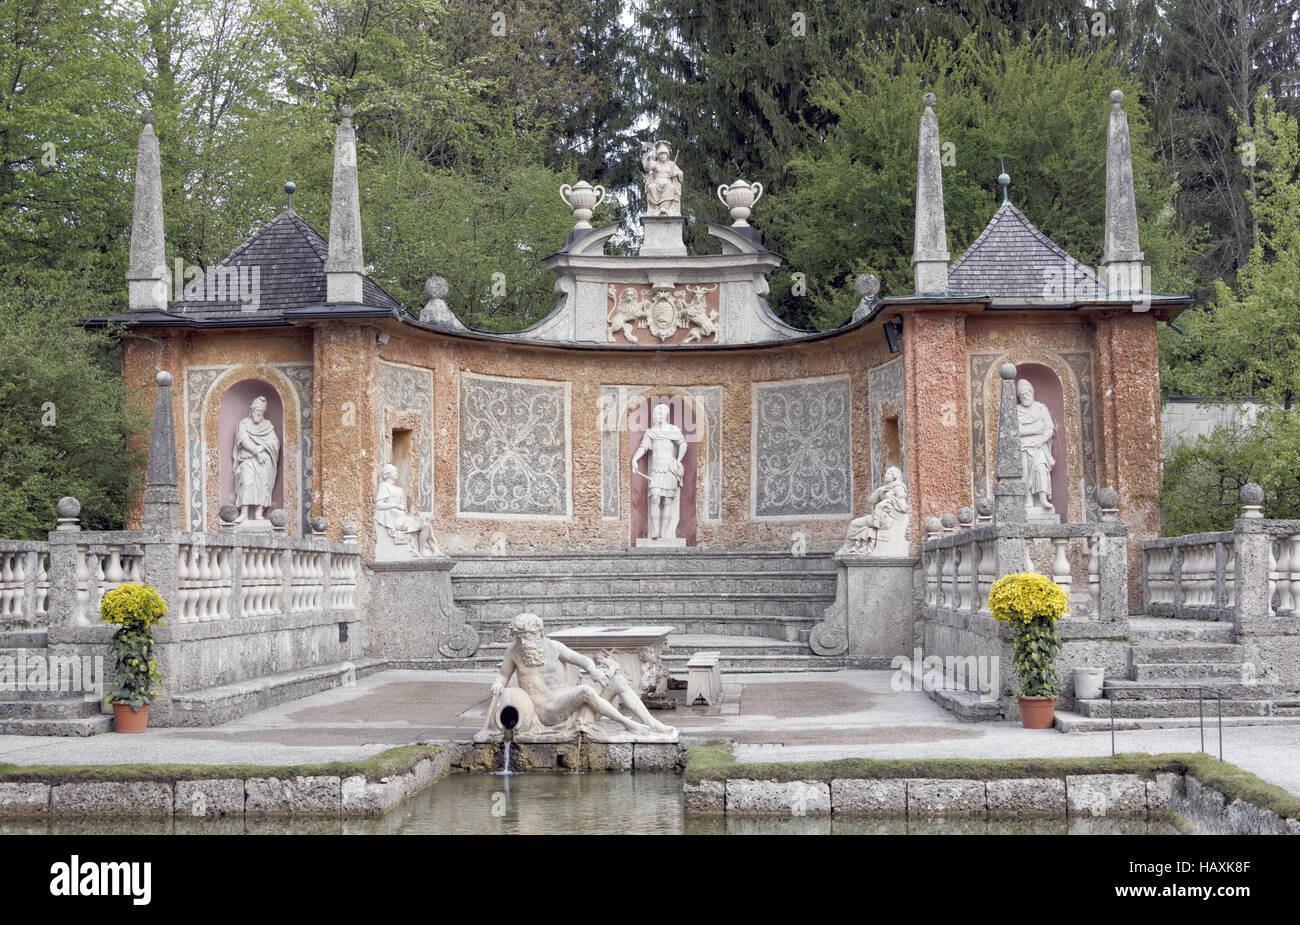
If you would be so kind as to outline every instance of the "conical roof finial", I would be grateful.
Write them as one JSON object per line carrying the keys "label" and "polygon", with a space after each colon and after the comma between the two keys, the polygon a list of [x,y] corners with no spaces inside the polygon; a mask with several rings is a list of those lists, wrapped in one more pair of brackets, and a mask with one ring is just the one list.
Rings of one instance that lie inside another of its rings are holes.
{"label": "conical roof finial", "polygon": [[1009,186],[1011,179],[1009,175],[1005,170],[1004,162],[1001,162],[1001,172],[996,181],[1002,186],[1004,198],[1003,203],[1009,203]]}

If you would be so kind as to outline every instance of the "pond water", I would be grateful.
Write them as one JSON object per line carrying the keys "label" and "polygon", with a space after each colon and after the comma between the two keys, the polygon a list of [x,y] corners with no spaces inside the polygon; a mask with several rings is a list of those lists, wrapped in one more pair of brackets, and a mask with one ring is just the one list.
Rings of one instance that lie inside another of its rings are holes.
{"label": "pond water", "polygon": [[445,778],[380,819],[318,820],[256,820],[0,823],[0,834],[622,834],[1179,834],[1169,817],[1151,819],[991,820],[936,819],[927,821],[846,819],[823,817],[777,819],[685,817],[682,802],[682,776],[669,774],[534,773],[503,776],[459,773]]}

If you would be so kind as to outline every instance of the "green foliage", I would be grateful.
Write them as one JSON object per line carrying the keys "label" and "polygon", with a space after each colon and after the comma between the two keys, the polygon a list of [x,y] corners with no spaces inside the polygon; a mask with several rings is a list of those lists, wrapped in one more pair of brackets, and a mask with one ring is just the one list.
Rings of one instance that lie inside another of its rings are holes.
{"label": "green foliage", "polygon": [[101,618],[104,622],[120,626],[126,629],[150,629],[154,626],[165,625],[163,621],[168,609],[159,592],[153,587],[130,583],[126,583],[105,593],[101,601],[100,610]]}
{"label": "green foliage", "polygon": [[5,410],[0,416],[0,537],[41,539],[53,528],[57,499],[71,494],[82,503],[82,526],[88,529],[120,529],[144,460],[139,441],[129,439],[145,422],[129,405],[114,344],[108,336],[80,328],[68,317],[78,306],[77,297],[59,287],[67,302],[41,294],[36,285],[21,288],[21,280],[0,280],[0,407]]}
{"label": "green foliage", "polygon": [[116,662],[116,689],[108,698],[111,703],[128,703],[135,712],[145,704],[152,703],[160,691],[161,673],[156,662],[156,647],[151,627],[165,625],[166,604],[155,588],[128,583],[106,592],[101,603],[101,617],[103,621],[120,627],[113,636],[110,647]]}
{"label": "green foliage", "polygon": [[1005,33],[990,45],[970,37],[955,47],[935,40],[915,49],[902,36],[889,52],[856,52],[854,79],[827,78],[814,82],[813,103],[834,116],[834,126],[791,158],[789,182],[765,202],[764,226],[773,247],[789,257],[788,271],[806,274],[807,297],[793,296],[787,275],[773,277],[773,308],[794,325],[825,328],[845,322],[857,303],[852,277],[868,270],[881,278],[883,295],[909,294],[914,287],[909,259],[913,248],[917,141],[922,92],[937,93],[949,248],[954,261],[984,228],[1002,199],[995,180],[1004,162],[1012,181],[1009,198],[1054,241],[1086,264],[1097,265],[1103,238],[1108,93],[1115,88],[1126,90],[1141,238],[1157,291],[1182,291],[1192,284],[1189,240],[1177,229],[1171,205],[1173,189],[1146,142],[1147,120],[1131,78],[1083,45],[1064,45],[1050,32],[1016,43]]}
{"label": "green foliage", "polygon": [[1020,682],[1016,695],[1023,697],[1056,697],[1061,689],[1059,673],[1055,666],[1055,659],[1061,647],[1062,642],[1053,619],[1041,616],[1031,620],[1019,620],[1015,624],[1013,664]]}

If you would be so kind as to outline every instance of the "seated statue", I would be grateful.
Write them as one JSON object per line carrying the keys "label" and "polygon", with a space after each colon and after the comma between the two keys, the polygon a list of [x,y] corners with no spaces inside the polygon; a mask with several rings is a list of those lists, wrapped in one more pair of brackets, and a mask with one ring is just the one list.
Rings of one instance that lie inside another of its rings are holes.
{"label": "seated statue", "polygon": [[375,497],[375,516],[377,539],[376,558],[389,558],[398,553],[401,546],[406,546],[410,556],[442,556],[428,518],[408,514],[406,510],[406,493],[396,482],[397,468],[387,463],[381,470],[381,480]]}
{"label": "seated statue", "polygon": [[838,553],[850,555],[893,555],[904,556],[908,554],[905,532],[896,528],[900,526],[905,527],[910,508],[906,486],[897,467],[889,466],[885,473],[883,484],[868,497],[869,513],[850,522],[845,542]]}
{"label": "seated statue", "polygon": [[[676,741],[677,731],[654,718],[636,694],[618,663],[611,656],[596,661],[544,635],[543,621],[536,614],[524,613],[517,616],[509,628],[513,638],[491,689],[492,698],[482,730],[474,738],[479,743],[502,738],[506,730],[533,741],[573,741],[580,732],[603,741]],[[568,684],[565,665],[574,665],[587,674],[591,683]],[[601,729],[601,719],[613,721],[621,730]],[[634,715],[628,717],[615,706],[619,703]],[[519,687],[508,687],[513,676]]]}

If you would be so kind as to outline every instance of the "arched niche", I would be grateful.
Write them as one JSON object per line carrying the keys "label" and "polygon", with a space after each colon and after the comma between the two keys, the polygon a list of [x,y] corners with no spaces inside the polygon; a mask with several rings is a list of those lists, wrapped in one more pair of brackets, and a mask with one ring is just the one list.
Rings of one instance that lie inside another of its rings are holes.
{"label": "arched niche", "polygon": [[294,382],[277,367],[259,363],[241,365],[212,370],[215,374],[202,390],[200,431],[202,482],[202,529],[215,532],[219,525],[219,507],[231,502],[234,486],[232,453],[235,428],[247,414],[252,400],[260,395],[267,399],[267,416],[276,426],[281,445],[273,496],[273,506],[283,508],[288,516],[286,528],[289,535],[301,536],[309,534],[302,482],[303,452],[302,439],[303,417],[302,406],[303,398]]}
{"label": "arched niche", "polygon": [[[698,525],[705,517],[703,492],[700,491],[698,473],[707,445],[707,420],[704,407],[695,397],[670,389],[650,389],[636,395],[628,401],[624,424],[628,436],[621,460],[629,479],[629,545],[633,545],[637,538],[646,536],[648,510],[647,479],[630,473],[630,463],[651,423],[654,406],[661,403],[669,405],[668,422],[680,428],[687,440],[687,451],[682,460],[683,474],[676,536],[685,540],[687,546],[694,546],[698,541]],[[648,469],[648,453],[637,466],[644,474]]]}
{"label": "arched niche", "polygon": [[1055,432],[1050,448],[1051,455],[1055,461],[1051,478],[1052,491],[1050,501],[1063,522],[1069,521],[1069,475],[1070,463],[1066,437],[1067,420],[1063,385],[1056,373],[1048,366],[1038,363],[1022,363],[1017,366],[1017,391],[1021,380],[1026,381],[1033,387],[1034,399],[1047,407],[1055,424]]}
{"label": "arched niche", "polygon": [[284,480],[286,445],[284,402],[276,389],[265,381],[250,378],[234,382],[222,395],[218,411],[219,500],[221,504],[235,503],[233,453],[235,436],[239,423],[248,415],[252,403],[259,397],[266,400],[265,417],[274,427],[279,440],[280,450],[276,463],[276,477],[272,493],[272,509],[284,509]]}

